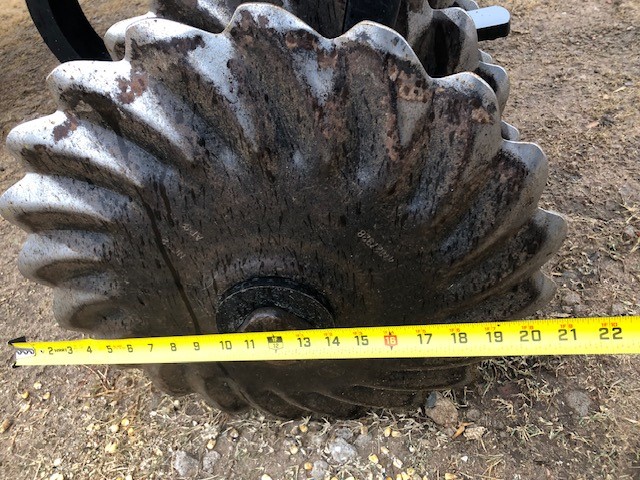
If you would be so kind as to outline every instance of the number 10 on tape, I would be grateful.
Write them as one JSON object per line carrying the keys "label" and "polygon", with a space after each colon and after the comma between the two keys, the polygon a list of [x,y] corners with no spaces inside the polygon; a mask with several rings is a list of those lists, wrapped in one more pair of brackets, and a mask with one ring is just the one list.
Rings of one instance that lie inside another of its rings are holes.
{"label": "number 10 on tape", "polygon": [[15,348],[15,365],[129,364],[180,363],[195,362],[380,358],[481,357],[527,355],[640,354],[640,316],[529,320],[501,322],[319,329],[306,330],[134,338],[101,340],[95,339],[32,342],[17,338],[9,343]]}

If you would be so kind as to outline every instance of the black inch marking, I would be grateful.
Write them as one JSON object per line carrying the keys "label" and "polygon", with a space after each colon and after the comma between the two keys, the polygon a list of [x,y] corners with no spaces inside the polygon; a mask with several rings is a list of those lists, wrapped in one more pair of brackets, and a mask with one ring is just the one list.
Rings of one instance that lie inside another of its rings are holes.
{"label": "black inch marking", "polygon": [[503,333],[504,332],[498,331],[495,331],[491,332],[485,332],[488,337],[490,343],[502,343],[504,338]]}
{"label": "black inch marking", "polygon": [[622,333],[622,328],[618,327],[613,327],[610,329],[606,327],[599,328],[599,338],[602,340],[623,340]]}
{"label": "black inch marking", "polygon": [[328,336],[325,338],[327,342],[327,346],[332,346],[332,345],[336,346],[340,346],[340,341],[338,336],[335,336],[332,338]]}
{"label": "black inch marking", "polygon": [[523,342],[527,342],[531,341],[536,342],[540,342],[542,339],[541,332],[542,331],[538,330],[533,329],[535,330],[521,330],[520,333],[520,341]]}
{"label": "black inch marking", "polygon": [[453,332],[455,333],[451,333],[451,335],[453,339],[453,343],[457,343],[464,344],[468,343],[468,337],[466,332]]}
{"label": "black inch marking", "polygon": [[577,333],[575,328],[570,329],[562,328],[558,330],[559,337],[559,341],[562,341],[577,340]]}

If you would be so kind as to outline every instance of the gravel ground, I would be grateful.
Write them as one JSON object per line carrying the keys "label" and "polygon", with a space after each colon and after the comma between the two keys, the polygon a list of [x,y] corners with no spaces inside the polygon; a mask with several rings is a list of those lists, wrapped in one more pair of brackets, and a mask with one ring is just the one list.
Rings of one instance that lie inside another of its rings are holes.
{"label": "gravel ground", "polygon": [[[0,469],[2,479],[155,479],[159,478],[320,479],[640,479],[640,361],[637,356],[506,358],[485,361],[478,366],[478,381],[461,390],[434,393],[422,410],[406,412],[374,411],[359,420],[303,419],[280,421],[252,411],[236,417],[221,413],[193,396],[174,398],[157,391],[139,371],[99,367],[39,367],[2,370],[0,377]],[[523,139],[539,142],[550,157],[550,177],[542,206],[564,213],[569,221],[569,235],[559,254],[545,267],[560,287],[554,300],[537,316],[564,318],[574,316],[639,314],[640,246],[640,4],[635,0],[509,0],[502,2],[514,15],[511,37],[487,45],[498,62],[509,70],[513,89],[505,119],[520,127]],[[52,112],[55,107],[44,86],[44,77],[57,63],[43,46],[20,0],[7,0],[0,14],[6,27],[0,35],[0,115],[3,138],[17,123]],[[23,335],[36,339],[68,338],[71,334],[54,325],[49,290],[24,280],[17,271],[16,259],[24,234],[1,220],[2,248],[0,252],[0,316],[7,339]],[[85,2],[89,16],[101,32],[115,21],[144,11],[141,2],[110,1]],[[4,190],[22,176],[22,169],[3,149],[0,159],[0,190]],[[9,359],[10,349],[3,346],[2,354]]]}

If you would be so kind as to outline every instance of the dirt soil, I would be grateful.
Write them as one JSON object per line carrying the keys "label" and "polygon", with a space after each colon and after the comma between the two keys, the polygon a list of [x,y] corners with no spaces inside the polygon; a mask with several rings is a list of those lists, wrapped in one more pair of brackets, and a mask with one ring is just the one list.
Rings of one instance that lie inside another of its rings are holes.
{"label": "dirt soil", "polygon": [[[172,398],[156,390],[140,372],[103,367],[61,367],[3,368],[0,372],[0,478],[19,479],[153,479],[157,478],[320,479],[640,479],[640,358],[634,356],[502,358],[481,363],[478,382],[463,390],[442,392],[434,410],[403,412],[376,411],[356,421],[279,421],[251,411],[236,418],[216,411],[194,396]],[[485,46],[509,72],[513,89],[505,118],[520,128],[524,140],[539,142],[550,158],[550,177],[541,205],[564,214],[569,221],[569,235],[559,254],[545,268],[559,284],[557,296],[538,316],[640,315],[640,3],[636,0],[507,0],[500,2],[514,14],[511,36]],[[3,140],[14,125],[56,110],[43,81],[57,63],[40,40],[21,0],[5,0],[0,16],[5,26],[0,36],[0,122]],[[4,340],[23,335],[33,339],[68,338],[71,334],[57,327],[52,316],[49,290],[25,280],[17,271],[16,259],[25,234],[1,220],[2,248],[0,252],[0,317]],[[145,11],[141,1],[108,0],[85,2],[89,16],[101,33],[115,21]],[[3,150],[0,165],[0,192],[22,176],[22,167]],[[2,346],[1,355],[8,361],[11,349]]]}

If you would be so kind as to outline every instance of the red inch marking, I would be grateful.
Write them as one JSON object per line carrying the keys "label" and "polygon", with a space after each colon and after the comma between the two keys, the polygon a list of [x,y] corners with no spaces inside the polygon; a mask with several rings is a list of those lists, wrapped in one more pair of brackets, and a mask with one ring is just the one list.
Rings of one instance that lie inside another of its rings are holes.
{"label": "red inch marking", "polygon": [[397,335],[396,335],[391,332],[388,332],[390,333],[384,336],[384,340],[385,346],[387,346],[393,349],[393,347],[398,345],[398,339]]}
{"label": "red inch marking", "polygon": [[618,322],[612,321],[608,322],[602,322],[601,325],[603,327],[616,327],[618,326]]}

